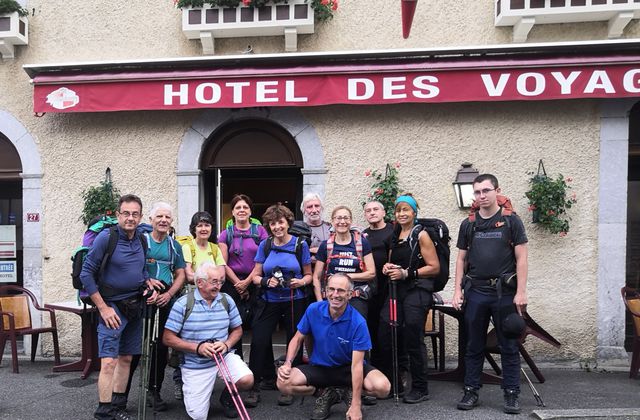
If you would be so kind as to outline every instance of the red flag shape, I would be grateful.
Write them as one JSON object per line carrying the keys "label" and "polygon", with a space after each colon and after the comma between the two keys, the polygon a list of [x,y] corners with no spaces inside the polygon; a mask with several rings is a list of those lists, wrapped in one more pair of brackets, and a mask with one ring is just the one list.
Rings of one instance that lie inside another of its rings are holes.
{"label": "red flag shape", "polygon": [[409,36],[416,7],[417,3],[417,0],[401,0],[402,22],[403,38],[407,39]]}

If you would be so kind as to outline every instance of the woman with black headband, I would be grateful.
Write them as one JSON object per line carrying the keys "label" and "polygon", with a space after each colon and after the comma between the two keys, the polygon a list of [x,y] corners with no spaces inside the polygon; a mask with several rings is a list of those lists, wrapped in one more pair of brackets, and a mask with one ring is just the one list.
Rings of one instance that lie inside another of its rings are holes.
{"label": "woman with black headband", "polygon": [[[424,329],[427,313],[433,302],[432,292],[421,282],[428,277],[438,274],[440,267],[434,244],[426,231],[422,230],[415,236],[414,229],[417,219],[419,206],[412,194],[405,194],[398,197],[395,203],[395,226],[389,260],[383,267],[383,274],[389,277],[390,289],[395,285],[397,292],[397,319],[399,343],[405,350],[409,357],[411,380],[411,391],[402,398],[404,403],[418,403],[428,399],[428,387],[426,373],[427,351],[424,342]],[[379,338],[381,352],[387,355],[398,348],[392,349],[389,303],[387,299],[381,315]],[[388,357],[380,368],[391,381],[394,372]],[[398,377],[396,377],[395,384],[401,384]]]}

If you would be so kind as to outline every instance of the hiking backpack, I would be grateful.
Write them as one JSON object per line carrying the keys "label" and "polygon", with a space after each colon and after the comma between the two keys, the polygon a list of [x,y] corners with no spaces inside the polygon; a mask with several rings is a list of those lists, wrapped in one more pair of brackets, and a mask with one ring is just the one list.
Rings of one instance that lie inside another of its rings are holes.
{"label": "hiking backpack", "polygon": [[[501,221],[496,223],[503,222],[506,226],[510,235],[511,235],[511,216],[516,214],[509,198],[503,195],[497,195],[497,203],[501,209]],[[474,201],[467,220],[469,221],[466,234],[467,242],[467,252],[466,257],[468,258],[469,254],[468,251],[470,250],[477,227],[475,222],[480,208]],[[465,273],[468,269],[468,261],[465,261]],[[514,247],[512,237],[510,240],[510,244],[512,248]],[[497,228],[501,226],[494,226]]]}
{"label": "hiking backpack", "polygon": [[[117,220],[115,217],[107,216],[101,216],[91,220],[83,236],[82,245],[75,250],[71,256],[72,266],[71,278],[74,289],[78,290],[78,298],[82,303],[93,305],[93,302],[84,287],[81,281],[80,276],[85,259],[99,233],[108,228],[109,238],[107,248],[100,265],[100,268],[97,274],[97,284],[101,294],[104,292],[100,288],[100,281],[115,249],[118,241]],[[142,234],[138,232],[138,237],[141,242],[145,256],[145,262],[148,247],[146,237]]]}
{"label": "hiking backpack", "polygon": [[[428,291],[437,292],[442,291],[448,282],[450,274],[449,266],[450,260],[450,241],[449,230],[446,224],[441,220],[433,218],[422,218],[416,220],[416,224],[412,230],[408,238],[411,251],[411,259],[409,267],[420,267],[420,261],[414,262],[414,255],[418,261],[423,259],[419,247],[419,233],[423,230],[427,232],[435,247],[440,266],[440,271],[437,275],[425,279],[433,282],[433,290]],[[428,288],[431,289],[430,283]]]}
{"label": "hiking backpack", "polygon": [[[192,236],[188,235],[182,236],[176,236],[175,239],[181,246],[188,244],[190,249],[191,261],[192,266],[195,260],[196,250],[196,246],[195,240]],[[214,263],[216,260],[218,255],[219,249],[217,245],[211,242],[208,242],[209,246],[209,252],[211,253]]]}
{"label": "hiking backpack", "polygon": [[299,237],[306,241],[308,246],[312,245],[311,244],[311,239],[312,233],[311,229],[307,223],[303,221],[294,221],[292,225],[288,230],[289,234]]}
{"label": "hiking backpack", "polygon": [[326,244],[327,254],[327,259],[325,262],[325,267],[324,278],[326,282],[328,273],[330,261],[337,258],[343,258],[358,259],[358,265],[362,273],[367,270],[366,269],[363,257],[363,251],[362,236],[361,232],[356,229],[352,228],[350,232],[354,242],[356,251],[356,256],[347,257],[339,255],[333,255],[334,246],[335,242],[335,232],[331,232]]}
{"label": "hiking backpack", "polygon": [[[156,276],[149,274],[151,278],[156,278],[160,271],[160,265],[168,265],[171,273],[174,273],[177,254],[175,247],[175,242],[171,236],[167,236],[167,243],[169,254],[169,260],[156,260],[156,259],[147,257],[146,260],[147,266],[151,265],[155,265],[155,272]],[[149,224],[145,223],[141,223],[137,228],[138,232],[144,236],[146,240],[147,249],[144,255],[148,255],[151,248],[152,239],[150,235],[154,228]]]}
{"label": "hiking backpack", "polygon": [[[226,243],[229,254],[231,251],[232,246],[234,238],[240,238],[242,244],[242,240],[250,238],[253,239],[256,245],[259,245],[261,241],[258,226],[262,226],[257,220],[252,218],[250,225],[250,230],[249,234],[235,232],[233,223],[227,224],[226,231]],[[238,256],[242,256],[242,245],[240,246],[240,251],[236,252]]]}

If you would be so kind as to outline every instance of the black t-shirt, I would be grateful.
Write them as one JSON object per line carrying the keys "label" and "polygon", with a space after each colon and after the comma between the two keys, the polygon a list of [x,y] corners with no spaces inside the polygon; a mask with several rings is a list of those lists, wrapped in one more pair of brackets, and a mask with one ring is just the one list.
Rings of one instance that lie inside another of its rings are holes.
{"label": "black t-shirt", "polygon": [[[510,229],[500,211],[489,219],[483,219],[477,212],[471,248],[468,252],[469,269],[467,274],[474,278],[481,279],[495,278],[503,274],[516,272],[516,264],[514,247],[528,242],[523,223],[517,215],[513,214],[509,218]],[[461,224],[457,244],[458,249],[468,250],[469,220],[465,219]]]}
{"label": "black t-shirt", "polygon": [[376,275],[377,293],[386,295],[388,286],[387,277],[382,272],[383,265],[388,262],[389,252],[392,243],[393,227],[390,223],[386,223],[384,228],[375,230],[368,228],[363,231],[367,238],[371,246],[376,269]]}

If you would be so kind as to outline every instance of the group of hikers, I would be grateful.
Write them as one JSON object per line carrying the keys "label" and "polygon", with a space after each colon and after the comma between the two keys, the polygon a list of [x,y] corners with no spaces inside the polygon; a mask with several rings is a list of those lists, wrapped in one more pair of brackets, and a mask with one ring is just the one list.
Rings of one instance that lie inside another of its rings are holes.
{"label": "group of hikers", "polygon": [[[436,246],[427,230],[416,229],[420,205],[410,193],[396,197],[393,223],[385,222],[385,206],[374,200],[363,208],[368,227],[362,230],[352,226],[353,213],[343,205],[332,210],[329,222],[323,220],[323,204],[318,194],[305,195],[301,207],[305,223],[295,221],[292,211],[281,203],[269,206],[260,222],[252,217],[252,200],[240,193],[231,200],[232,219],[217,237],[212,216],[201,210],[192,216],[189,238],[172,237],[173,210],[168,203],[156,202],[150,210],[148,232],[139,228],[144,213],[140,197],[124,194],[118,202],[117,225],[98,234],[87,253],[80,276],[83,287],[100,314],[97,328],[101,369],[98,382],[99,404],[93,416],[97,419],[129,419],[127,405],[131,379],[140,360],[150,367],[141,399],[157,412],[168,409],[160,394],[168,359],[172,361],[175,399],[182,399],[188,415],[194,419],[207,419],[216,377],[222,377],[227,385],[219,398],[225,416],[246,418],[246,407],[256,407],[261,401],[260,390],[279,390],[278,405],[290,405],[296,395],[314,395],[316,399],[310,419],[327,419],[334,404],[345,401],[348,419],[362,419],[362,405],[375,405],[378,399],[402,397],[404,403],[413,404],[428,400],[427,363],[424,329],[427,314],[433,305],[434,279],[443,269]],[[466,339],[464,393],[456,408],[463,410],[473,409],[478,403],[487,330],[493,318],[502,356],[505,413],[519,413],[520,362],[517,342],[521,325],[503,320],[526,311],[527,239],[522,221],[505,205],[496,177],[486,173],[473,180],[476,210],[459,226],[452,307],[463,311]],[[272,338],[279,326],[286,333],[286,355],[275,359]],[[243,330],[251,329],[249,360],[245,362],[242,347]],[[157,332],[150,355],[144,352],[150,341],[142,337]]]}

